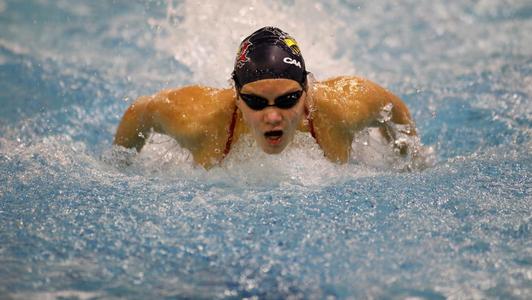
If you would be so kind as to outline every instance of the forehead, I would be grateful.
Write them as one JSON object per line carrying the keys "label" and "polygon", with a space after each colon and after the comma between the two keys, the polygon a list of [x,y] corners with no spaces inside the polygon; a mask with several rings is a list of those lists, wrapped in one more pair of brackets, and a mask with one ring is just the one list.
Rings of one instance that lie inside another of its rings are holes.
{"label": "forehead", "polygon": [[267,94],[280,94],[301,89],[300,85],[297,81],[289,79],[280,78],[278,79],[265,79],[252,82],[244,85],[241,90],[242,93]]}

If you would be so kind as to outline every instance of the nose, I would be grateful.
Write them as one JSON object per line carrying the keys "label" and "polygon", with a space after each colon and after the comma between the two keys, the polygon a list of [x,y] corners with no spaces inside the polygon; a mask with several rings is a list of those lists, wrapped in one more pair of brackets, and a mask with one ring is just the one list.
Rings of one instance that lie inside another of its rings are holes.
{"label": "nose", "polygon": [[270,108],[266,108],[264,114],[264,121],[269,125],[275,126],[280,124],[282,120],[282,116],[278,109],[273,107],[268,107]]}

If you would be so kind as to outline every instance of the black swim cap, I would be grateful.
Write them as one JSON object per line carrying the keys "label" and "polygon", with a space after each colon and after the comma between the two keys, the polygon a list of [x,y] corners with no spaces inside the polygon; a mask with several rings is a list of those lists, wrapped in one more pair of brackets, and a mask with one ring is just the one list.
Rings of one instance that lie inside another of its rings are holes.
{"label": "black swim cap", "polygon": [[305,90],[307,81],[307,74],[304,61],[299,48],[295,40],[290,36],[278,28],[274,27],[263,27],[252,34],[243,40],[238,51],[232,76],[237,89],[248,83],[263,79],[280,78],[291,79],[297,81]]}

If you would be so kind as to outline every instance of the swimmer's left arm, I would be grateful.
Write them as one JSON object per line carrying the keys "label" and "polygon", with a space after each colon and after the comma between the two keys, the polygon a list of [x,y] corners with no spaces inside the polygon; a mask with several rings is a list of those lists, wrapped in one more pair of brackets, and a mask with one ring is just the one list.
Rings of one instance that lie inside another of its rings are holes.
{"label": "swimmer's left arm", "polygon": [[[404,134],[410,136],[416,136],[417,134],[414,122],[407,107],[402,100],[390,92],[386,91],[388,95],[388,100],[380,110],[380,114],[386,114],[387,110],[391,108],[389,121],[384,120],[379,118],[378,122],[380,131],[383,136],[389,143],[393,143],[393,147],[402,155],[406,155],[408,150],[408,145],[404,140],[399,138],[398,134]],[[403,126],[392,126],[392,124],[399,125]]]}
{"label": "swimmer's left arm", "polygon": [[[391,108],[389,121],[395,124],[406,125],[406,129],[402,132],[408,135],[413,136],[417,135],[414,122],[411,117],[409,110],[404,102],[400,98],[388,91],[385,91],[387,95],[385,98],[384,105],[381,105],[380,109],[379,114],[386,114],[388,109]],[[380,127],[388,125],[388,122],[384,121],[385,120],[379,118],[378,122],[382,124]]]}
{"label": "swimmer's left arm", "polygon": [[390,121],[395,124],[406,125],[411,127],[408,135],[416,135],[414,124],[409,111],[404,102],[398,97],[389,91],[374,83],[365,79],[354,77],[349,78],[342,78],[343,86],[347,86],[348,93],[341,97],[349,99],[341,108],[341,115],[348,125],[349,129],[357,131],[368,126],[376,126],[380,127]]}
{"label": "swimmer's left arm", "polygon": [[348,110],[349,115],[348,117],[350,126],[349,130],[356,132],[367,126],[373,126],[378,127],[383,137],[391,143],[398,149],[401,154],[405,154],[407,149],[405,145],[398,142],[397,130],[392,128],[393,124],[400,125],[400,132],[409,136],[417,136],[414,122],[406,105],[401,99],[389,91],[374,83],[368,80],[356,78],[355,79],[359,89],[354,97],[353,101]]}

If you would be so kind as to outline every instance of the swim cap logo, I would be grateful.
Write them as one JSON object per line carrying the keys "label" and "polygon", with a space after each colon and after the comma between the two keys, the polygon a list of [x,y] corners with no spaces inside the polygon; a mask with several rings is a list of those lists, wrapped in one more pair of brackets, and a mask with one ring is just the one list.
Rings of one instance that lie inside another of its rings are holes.
{"label": "swim cap logo", "polygon": [[301,55],[301,52],[295,40],[289,36],[288,36],[284,38],[284,42],[291,50],[294,55]]}
{"label": "swim cap logo", "polygon": [[249,40],[245,40],[241,45],[239,50],[237,54],[236,65],[236,67],[241,68],[245,63],[250,61],[250,58],[247,56],[249,48],[252,44]]}
{"label": "swim cap logo", "polygon": [[301,63],[298,61],[289,57],[285,57],[283,60],[284,63],[288,64],[292,64],[299,67],[299,68],[303,68],[301,66]]}

